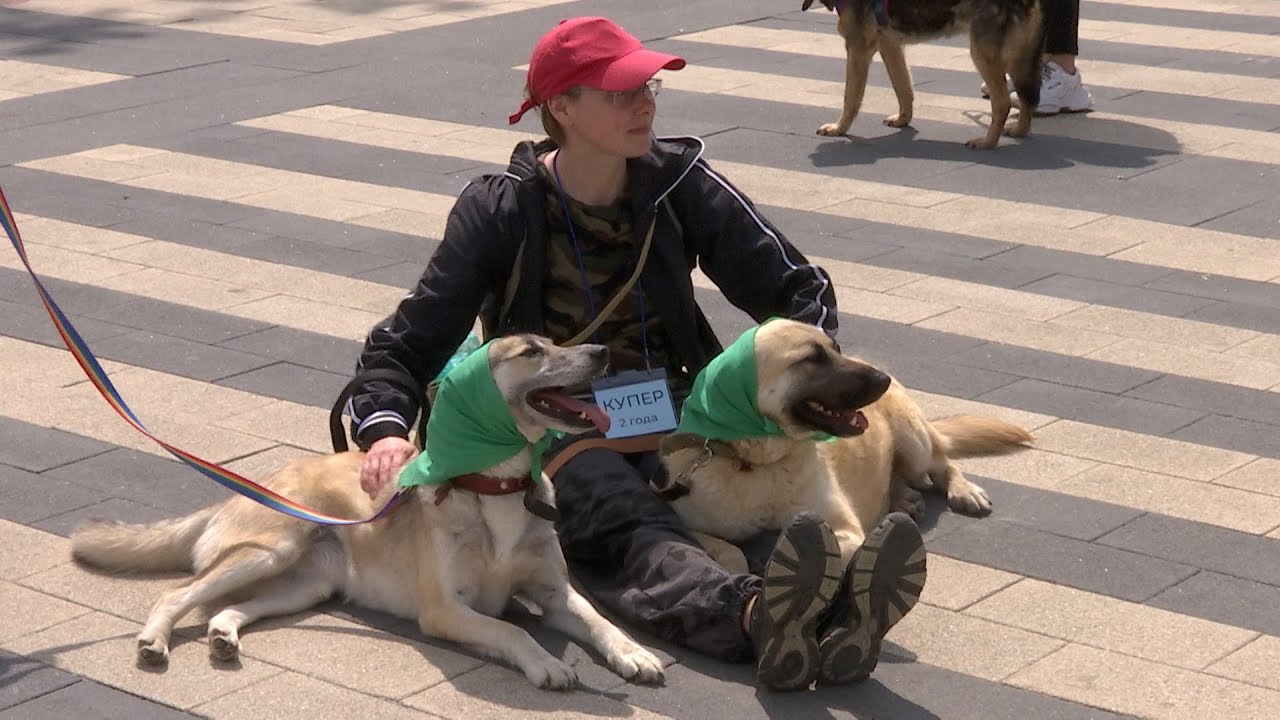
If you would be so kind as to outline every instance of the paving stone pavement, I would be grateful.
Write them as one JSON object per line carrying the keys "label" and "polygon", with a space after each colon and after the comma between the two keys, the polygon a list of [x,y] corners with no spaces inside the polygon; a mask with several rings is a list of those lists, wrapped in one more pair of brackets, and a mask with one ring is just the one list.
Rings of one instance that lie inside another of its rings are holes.
{"label": "paving stone pavement", "polygon": [[[191,511],[228,495],[123,424],[88,384],[53,330],[14,252],[0,251],[0,674],[0,718],[659,718],[1039,719],[1140,717],[1170,720],[1280,718],[1280,132],[1280,17],[1273,0],[1085,0],[1079,65],[1098,105],[1093,113],[1036,120],[1032,136],[979,155],[961,146],[988,112],[963,42],[949,39],[909,49],[919,105],[910,131],[881,126],[894,98],[879,63],[849,140],[813,135],[838,109],[843,73],[833,14],[762,0],[596,0],[260,0],[0,0],[0,183],[15,211],[33,263],[144,422],[166,440],[255,478],[293,457],[328,450],[327,409],[351,371],[363,335],[416,279],[437,241],[453,197],[472,175],[502,167],[514,142],[538,132],[536,119],[508,128],[533,40],[563,16],[606,13],[656,47],[685,54],[691,65],[664,77],[658,131],[703,136],[707,155],[803,250],[830,270],[840,299],[842,344],[900,376],[930,415],[977,411],[1021,423],[1036,433],[1035,450],[961,465],[993,495],[995,514],[975,521],[933,504],[925,520],[931,577],[920,605],[889,634],[884,660],[866,684],[782,696],[756,691],[749,666],[726,666],[643,637],[670,661],[665,688],[629,687],[580,647],[517,616],[547,647],[579,668],[583,688],[567,694],[534,691],[516,672],[422,635],[411,623],[331,602],[303,615],[266,621],[245,633],[243,661],[231,668],[210,663],[197,616],[183,622],[167,669],[136,668],[131,642],[158,591],[179,578],[114,578],[88,573],[70,562],[65,535],[90,516],[144,522]],[[732,337],[750,322],[697,276],[699,297],[721,337]]]}

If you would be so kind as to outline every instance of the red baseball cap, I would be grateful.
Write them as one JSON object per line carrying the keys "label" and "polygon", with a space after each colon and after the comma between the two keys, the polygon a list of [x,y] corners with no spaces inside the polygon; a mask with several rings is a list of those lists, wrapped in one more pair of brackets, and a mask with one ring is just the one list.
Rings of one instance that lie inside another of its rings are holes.
{"label": "red baseball cap", "polygon": [[660,69],[679,70],[687,64],[682,57],[645,49],[640,41],[606,17],[579,17],[564,20],[541,38],[533,50],[526,78],[530,96],[509,119],[509,124],[515,124],[525,112],[577,85],[605,91],[623,91],[639,88]]}

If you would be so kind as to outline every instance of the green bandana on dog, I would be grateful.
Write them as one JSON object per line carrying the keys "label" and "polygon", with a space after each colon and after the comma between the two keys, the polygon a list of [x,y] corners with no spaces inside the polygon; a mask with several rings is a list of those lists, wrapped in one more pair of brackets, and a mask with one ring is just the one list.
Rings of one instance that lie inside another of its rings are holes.
{"label": "green bandana on dog", "polygon": [[[758,376],[754,346],[758,325],[747,330],[705,367],[696,377],[692,391],[684,403],[676,432],[693,434],[712,440],[728,441],[764,437],[784,437],[784,433],[774,421],[762,415],[757,407]],[[814,434],[810,439],[826,441],[834,440],[835,436],[820,432]],[[768,318],[762,325],[777,318]]]}
{"label": "green bandana on dog", "polygon": [[[488,361],[488,342],[470,353],[446,375],[440,384],[427,424],[427,448],[402,470],[398,481],[400,486],[439,485],[456,477],[488,468],[510,459],[530,445],[529,441],[517,428],[509,407],[494,381]],[[549,430],[532,448],[532,480],[541,483],[543,454],[556,435]]]}

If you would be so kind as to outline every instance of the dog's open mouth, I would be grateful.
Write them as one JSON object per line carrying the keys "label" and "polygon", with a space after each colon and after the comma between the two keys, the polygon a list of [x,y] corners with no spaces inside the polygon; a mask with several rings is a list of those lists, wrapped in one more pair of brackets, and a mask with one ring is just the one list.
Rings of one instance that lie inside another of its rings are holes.
{"label": "dog's open mouth", "polygon": [[607,432],[611,424],[610,418],[598,405],[581,400],[566,393],[562,387],[537,389],[527,394],[526,401],[530,408],[543,415],[554,419],[570,427],[586,430],[594,428],[602,432]]}
{"label": "dog's open mouth", "polygon": [[864,413],[855,408],[838,409],[830,408],[815,400],[804,400],[797,403],[793,412],[799,419],[814,428],[839,437],[848,437],[860,435],[868,428],[868,421]]}

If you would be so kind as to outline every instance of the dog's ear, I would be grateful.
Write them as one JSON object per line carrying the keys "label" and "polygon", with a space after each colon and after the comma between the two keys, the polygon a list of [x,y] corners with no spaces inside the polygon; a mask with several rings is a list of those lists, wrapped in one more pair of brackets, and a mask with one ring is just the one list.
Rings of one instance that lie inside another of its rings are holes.
{"label": "dog's ear", "polygon": [[802,11],[807,11],[812,5],[814,0],[804,0],[802,4]]}
{"label": "dog's ear", "polygon": [[[829,11],[834,10],[835,4],[835,0],[822,0],[822,3]],[[802,11],[807,11],[813,4],[814,0],[804,0],[802,4]]]}

